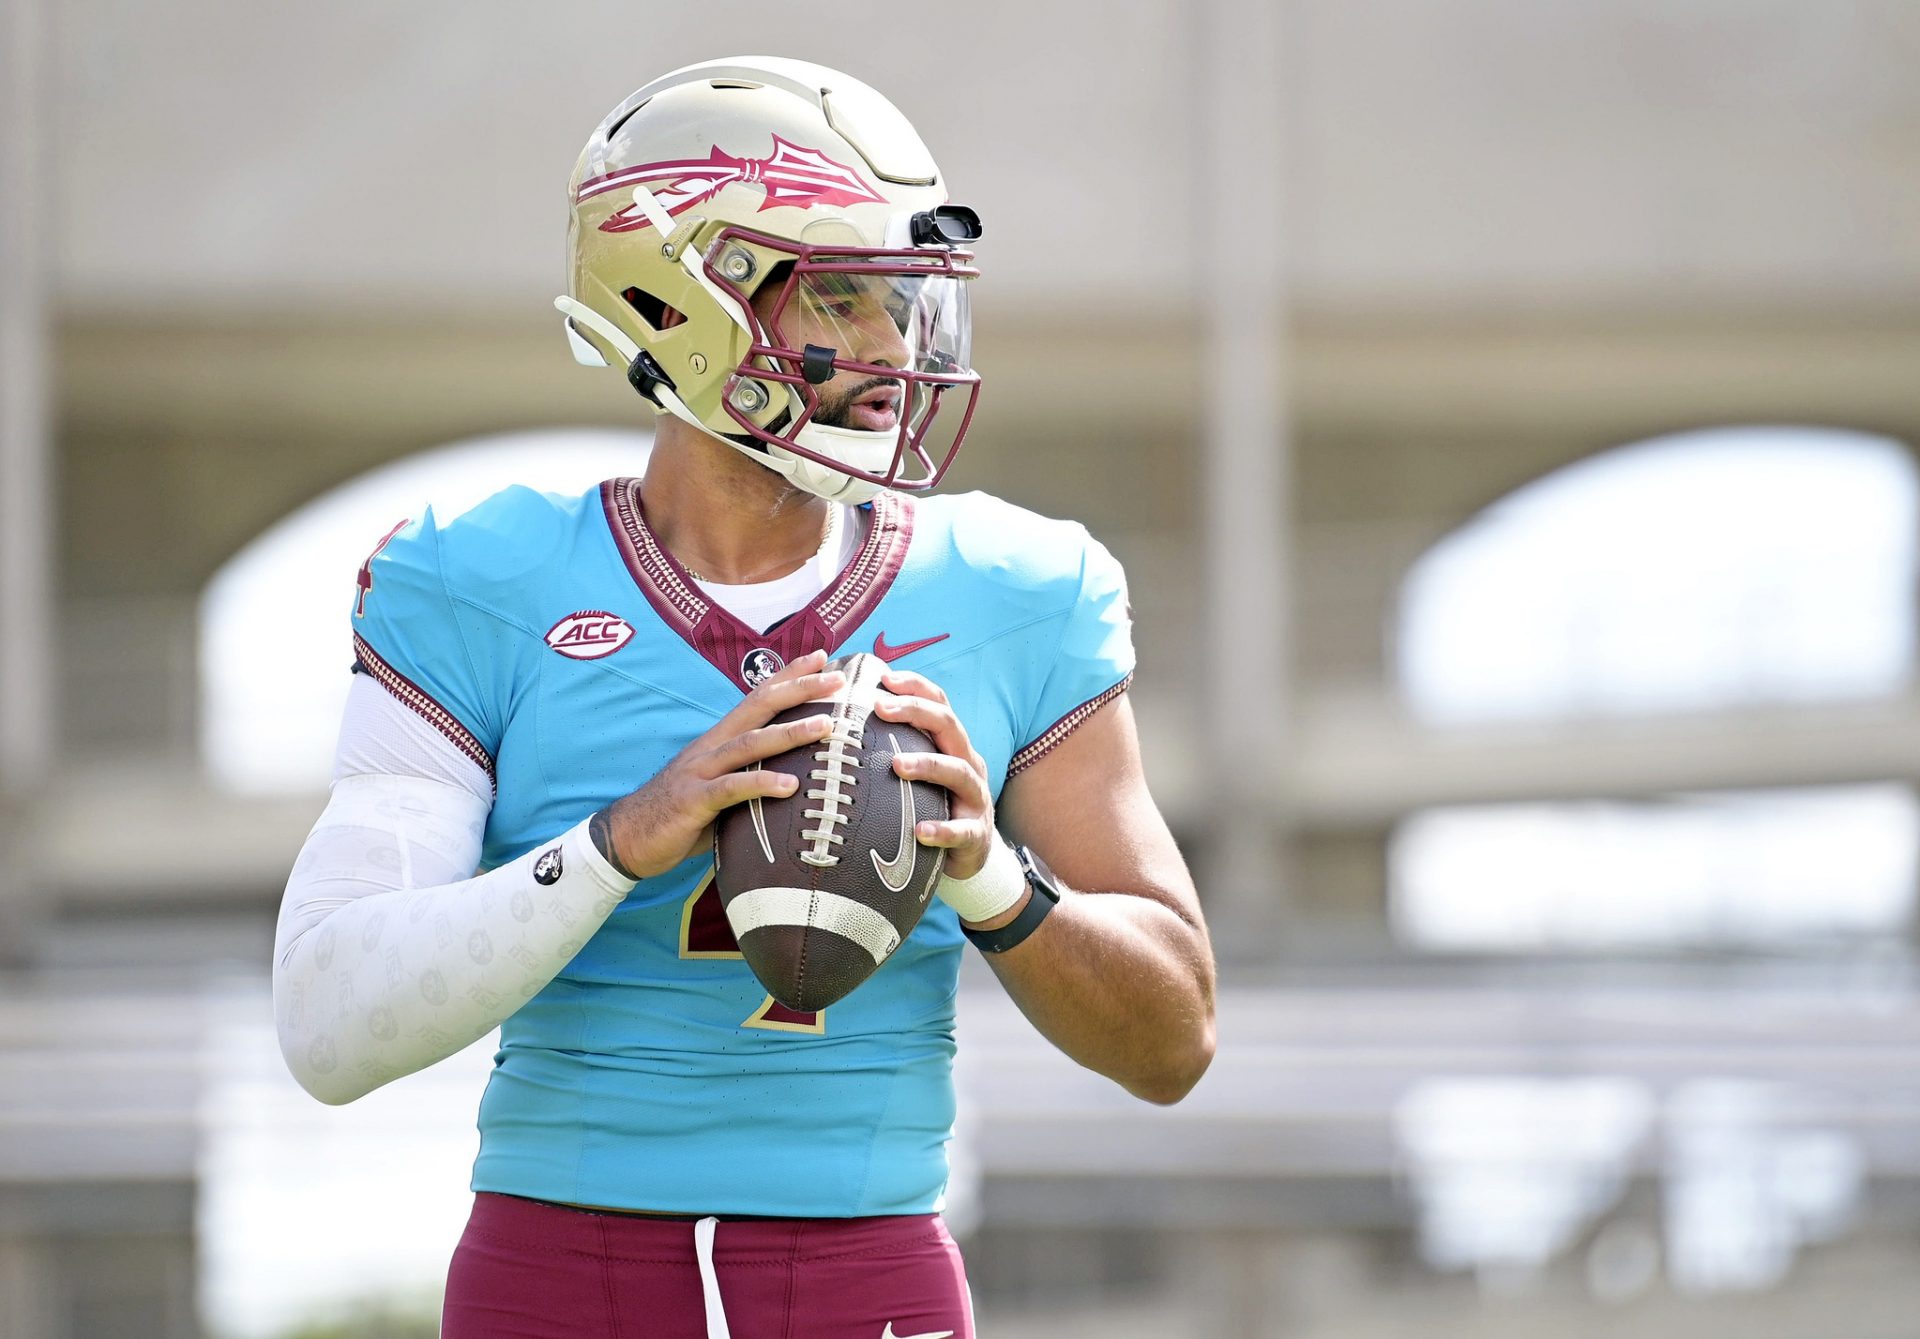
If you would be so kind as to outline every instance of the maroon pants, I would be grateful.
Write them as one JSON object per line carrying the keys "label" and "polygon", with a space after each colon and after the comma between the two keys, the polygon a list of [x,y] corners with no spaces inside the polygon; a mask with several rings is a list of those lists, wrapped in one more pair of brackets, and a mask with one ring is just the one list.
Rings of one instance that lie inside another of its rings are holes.
{"label": "maroon pants", "polygon": [[[449,1269],[441,1339],[707,1339],[710,1333],[693,1221],[601,1213],[481,1192]],[[714,1230],[713,1273],[731,1339],[973,1339],[970,1301],[959,1251],[937,1214],[848,1219],[723,1219]]]}

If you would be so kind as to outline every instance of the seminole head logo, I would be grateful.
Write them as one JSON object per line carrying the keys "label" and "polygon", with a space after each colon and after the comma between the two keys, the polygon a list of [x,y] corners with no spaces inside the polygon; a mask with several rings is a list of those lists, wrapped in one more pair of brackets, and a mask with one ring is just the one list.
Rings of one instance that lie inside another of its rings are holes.
{"label": "seminole head logo", "polygon": [[[761,186],[766,194],[759,208],[848,205],[884,201],[854,171],[817,150],[792,144],[775,134],[772,153],[766,158],[738,158],[714,146],[706,159],[672,160],[632,166],[583,181],[576,193],[576,204],[610,191],[644,184],[670,216],[676,216],[736,182]],[[635,231],[649,226],[647,217],[632,204],[602,220],[599,230],[609,232]]]}

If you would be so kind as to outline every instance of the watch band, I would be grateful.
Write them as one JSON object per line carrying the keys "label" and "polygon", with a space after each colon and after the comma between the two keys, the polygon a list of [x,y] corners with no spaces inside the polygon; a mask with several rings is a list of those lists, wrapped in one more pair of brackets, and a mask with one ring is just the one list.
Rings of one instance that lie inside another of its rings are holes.
{"label": "watch band", "polygon": [[1034,932],[1060,899],[1061,889],[1058,881],[1042,860],[1025,846],[1015,846],[1014,850],[1031,893],[1024,906],[1014,919],[1005,925],[991,930],[976,930],[962,926],[963,932],[974,945],[986,953],[1002,953],[1021,943]]}

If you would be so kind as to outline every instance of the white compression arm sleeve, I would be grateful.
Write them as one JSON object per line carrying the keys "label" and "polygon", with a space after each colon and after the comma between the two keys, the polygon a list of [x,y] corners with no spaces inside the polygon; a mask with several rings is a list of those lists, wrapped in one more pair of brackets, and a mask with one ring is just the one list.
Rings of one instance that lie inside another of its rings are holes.
{"label": "white compression arm sleeve", "polygon": [[441,758],[413,773],[349,773],[336,779],[331,800],[303,847],[286,889],[276,936],[273,978],[276,1018],[283,1055],[302,1087],[329,1104],[350,1101],[396,1077],[421,1069],[484,1036],[555,977],[634,885],[598,854],[582,823],[507,865],[472,878],[490,801],[444,778]]}

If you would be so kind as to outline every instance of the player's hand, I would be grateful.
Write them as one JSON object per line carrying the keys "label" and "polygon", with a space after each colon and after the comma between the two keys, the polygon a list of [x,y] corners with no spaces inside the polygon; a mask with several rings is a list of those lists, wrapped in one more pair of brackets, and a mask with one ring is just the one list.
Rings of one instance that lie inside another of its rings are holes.
{"label": "player's hand", "polygon": [[946,850],[945,877],[964,880],[979,872],[987,857],[994,833],[994,816],[985,760],[973,748],[942,688],[912,671],[893,670],[881,678],[881,687],[894,696],[880,696],[874,710],[881,718],[913,726],[931,737],[939,753],[901,753],[894,758],[894,771],[903,778],[940,784],[951,793],[950,816],[946,821],[926,820],[916,824],[916,838],[921,844]]}
{"label": "player's hand", "polygon": [[710,827],[721,810],[756,797],[789,796],[798,786],[794,777],[752,766],[757,762],[827,736],[832,725],[827,711],[781,724],[768,724],[780,711],[828,696],[844,687],[845,677],[839,670],[825,671],[826,653],[817,651],[796,660],[753,689],[715,725],[690,743],[647,783],[595,815],[591,830],[611,863],[631,877],[645,879],[672,869],[710,841]]}

